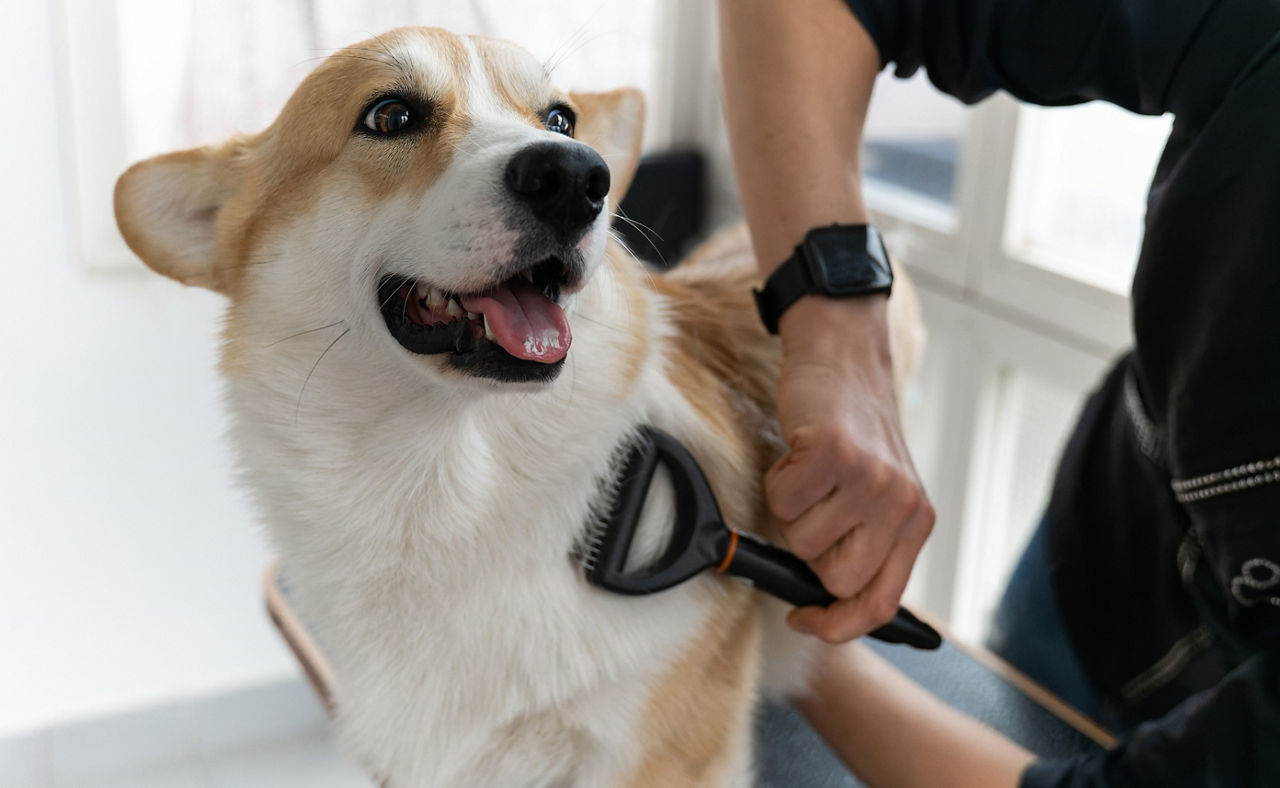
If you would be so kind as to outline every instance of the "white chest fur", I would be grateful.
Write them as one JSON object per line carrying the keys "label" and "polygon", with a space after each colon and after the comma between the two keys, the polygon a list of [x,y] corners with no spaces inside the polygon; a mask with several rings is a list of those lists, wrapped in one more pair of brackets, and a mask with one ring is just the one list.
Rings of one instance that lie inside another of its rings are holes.
{"label": "white chest fur", "polygon": [[[309,370],[325,341],[307,348],[274,346],[229,376],[237,441],[248,481],[297,590],[300,607],[331,658],[337,675],[340,737],[353,753],[397,785],[601,785],[627,769],[643,705],[654,685],[704,624],[718,587],[701,581],[644,600],[614,596],[588,586],[570,556],[598,498],[599,481],[617,444],[638,424],[654,423],[679,435],[700,432],[699,422],[662,372],[655,348],[631,391],[618,389],[617,339],[626,326],[579,321],[569,365],[554,384],[536,393],[492,393],[468,396],[422,391],[379,368],[368,344],[385,338],[358,334],[334,346],[324,364]],[[652,551],[662,542],[672,514],[668,489],[658,484],[649,500],[637,550]],[[603,270],[577,305],[583,313],[621,315],[608,307],[614,285]],[[305,400],[299,405],[297,388],[307,373]]]}

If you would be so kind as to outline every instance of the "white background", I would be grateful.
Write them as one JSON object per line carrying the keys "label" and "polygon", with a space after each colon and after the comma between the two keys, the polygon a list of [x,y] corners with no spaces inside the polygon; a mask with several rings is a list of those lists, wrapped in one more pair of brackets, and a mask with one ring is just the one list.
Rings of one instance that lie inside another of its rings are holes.
{"label": "white background", "polygon": [[0,545],[0,733],[184,696],[211,693],[284,675],[294,669],[261,613],[258,576],[269,556],[248,506],[231,484],[215,372],[219,298],[203,291],[182,288],[155,276],[88,274],[76,254],[66,149],[67,107],[60,102],[52,8],[39,0],[8,0],[0,60],[0,93],[11,110],[0,134],[4,176],[0,177]]}

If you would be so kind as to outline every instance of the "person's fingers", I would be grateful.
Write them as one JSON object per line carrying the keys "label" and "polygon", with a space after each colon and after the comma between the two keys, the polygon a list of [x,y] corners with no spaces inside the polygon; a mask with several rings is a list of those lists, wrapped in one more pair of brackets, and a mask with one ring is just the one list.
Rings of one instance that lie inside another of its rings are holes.
{"label": "person's fingers", "polygon": [[811,518],[808,513],[783,533],[789,544],[794,540],[823,551],[817,556],[802,555],[832,594],[840,598],[850,597],[861,591],[880,570],[890,550],[904,536],[903,532],[929,504],[912,479],[901,477],[881,491],[880,497],[868,500],[857,488],[842,488],[828,501],[811,511],[816,516]]}
{"label": "person's fingers", "polygon": [[852,597],[864,589],[881,569],[898,536],[897,529],[884,523],[872,525],[870,521],[864,521],[843,535],[820,555],[808,562],[830,594],[842,598]]}
{"label": "person's fingers", "polygon": [[780,531],[788,548],[799,558],[810,563],[831,549],[850,532],[856,529],[859,523],[850,500],[852,496],[840,489],[835,489],[825,498],[813,504],[794,522],[780,524]]}
{"label": "person's fingers", "polygon": [[792,448],[770,468],[765,477],[765,494],[771,512],[780,522],[788,523],[795,520],[814,504],[828,496],[835,487],[840,477],[836,466],[823,458],[803,433],[792,439]]}
{"label": "person's fingers", "polygon": [[917,555],[932,525],[932,511],[921,513],[908,529],[903,539],[894,544],[880,570],[860,593],[852,597],[840,599],[827,608],[811,607],[797,609],[788,616],[788,623],[799,631],[814,635],[829,643],[843,643],[860,636],[890,621],[896,613]]}

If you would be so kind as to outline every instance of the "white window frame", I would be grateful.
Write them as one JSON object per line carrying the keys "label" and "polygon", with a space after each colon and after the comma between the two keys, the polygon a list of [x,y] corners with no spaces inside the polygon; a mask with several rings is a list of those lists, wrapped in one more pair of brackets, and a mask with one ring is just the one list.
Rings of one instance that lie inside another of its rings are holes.
{"label": "white window frame", "polygon": [[77,238],[75,247],[82,266],[91,273],[129,273],[145,270],[140,260],[130,251],[120,235],[114,217],[113,197],[115,181],[128,165],[117,30],[117,16],[115,0],[61,0],[54,5],[59,42],[60,83],[69,109],[67,143],[69,156],[68,190]]}
{"label": "white window frame", "polygon": [[864,187],[873,218],[895,240],[895,251],[914,275],[931,333],[945,333],[950,342],[966,349],[963,355],[942,360],[945,396],[932,415],[935,424],[910,425],[914,440],[924,443],[928,466],[920,469],[939,515],[939,523],[917,566],[907,597],[945,619],[960,636],[977,639],[985,631],[992,601],[1007,578],[1010,560],[1026,540],[1030,524],[1003,522],[997,512],[1009,496],[1013,420],[1017,394],[1006,385],[1011,370],[1033,374],[1070,391],[1087,391],[1115,357],[1132,344],[1129,297],[1040,267],[1029,247],[1009,244],[1011,222],[1016,221],[1018,134],[1025,126],[1024,110],[1002,93],[973,108],[960,144],[954,214],[942,222],[936,203],[870,182]]}

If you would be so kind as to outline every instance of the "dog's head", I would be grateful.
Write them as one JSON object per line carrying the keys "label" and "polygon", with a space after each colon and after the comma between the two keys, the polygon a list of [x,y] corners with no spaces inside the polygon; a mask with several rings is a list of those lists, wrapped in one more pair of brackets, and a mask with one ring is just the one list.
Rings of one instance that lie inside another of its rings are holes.
{"label": "dog's head", "polygon": [[204,286],[228,295],[264,337],[334,324],[352,331],[434,379],[525,382],[554,380],[570,347],[571,333],[565,311],[603,257],[612,210],[635,170],[643,121],[643,102],[637,90],[582,95],[558,91],[539,62],[520,47],[495,39],[459,36],[435,29],[400,28],[332,55],[304,80],[273,125],[258,135],[157,157],[134,165],[118,180],[115,198],[117,220],[128,245],[154,270],[187,284]]}

